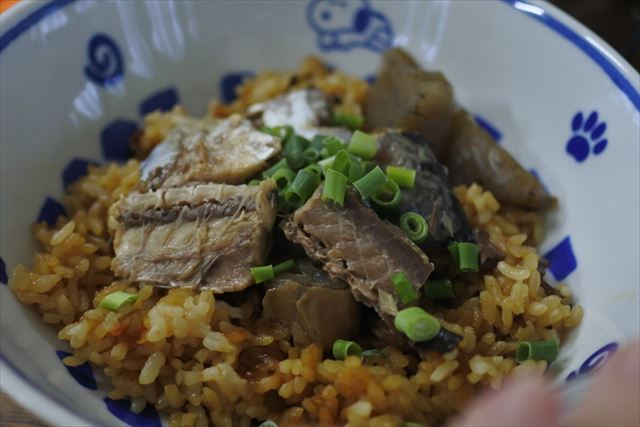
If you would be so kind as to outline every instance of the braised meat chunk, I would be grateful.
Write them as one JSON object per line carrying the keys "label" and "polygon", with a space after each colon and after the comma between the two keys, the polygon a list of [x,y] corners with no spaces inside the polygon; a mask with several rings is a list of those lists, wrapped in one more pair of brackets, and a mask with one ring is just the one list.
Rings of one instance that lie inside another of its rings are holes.
{"label": "braised meat chunk", "polygon": [[179,187],[188,184],[218,183],[239,184],[266,167],[266,162],[281,151],[281,143],[279,138],[260,132],[247,120],[238,115],[233,115],[227,119],[218,121],[210,120],[183,120],[180,125],[168,133],[164,141],[154,149],[141,165],[141,179],[146,188],[151,189]]}
{"label": "braised meat chunk", "polygon": [[301,245],[310,258],[323,264],[323,268],[330,276],[347,282],[357,300],[375,309],[386,321],[396,313],[398,302],[396,301],[391,276],[397,273],[404,272],[418,291],[433,269],[427,256],[405,236],[403,232],[394,225],[380,219],[375,212],[364,204],[352,189],[347,190],[343,208],[321,200],[322,186],[320,186],[309,200],[281,225],[288,239]]}
{"label": "braised meat chunk", "polygon": [[360,306],[355,300],[347,284],[339,280],[329,278],[325,272],[314,266],[308,261],[298,261],[302,271],[296,274],[288,273],[278,276],[270,285],[263,299],[263,314],[265,318],[274,320],[286,326],[291,333],[294,343],[298,346],[303,347],[315,342],[321,344],[325,350],[330,350],[336,339],[350,339],[357,334],[360,326],[361,314]]}
{"label": "braised meat chunk", "polygon": [[148,281],[171,287],[177,286],[212,290],[219,293],[242,290],[254,283],[249,268],[264,262],[267,237],[275,222],[276,208],[272,196],[275,186],[274,181],[266,180],[259,187],[211,184],[151,191],[146,193],[133,193],[113,205],[110,211],[110,226],[114,232],[114,247],[116,255],[112,263],[112,268],[117,275],[129,280]]}
{"label": "braised meat chunk", "polygon": [[419,133],[429,145],[438,159],[448,167],[451,181],[454,185],[478,183],[490,191],[503,203],[525,208],[544,209],[553,204],[554,199],[548,195],[538,180],[518,163],[508,152],[498,145],[488,133],[484,131],[466,111],[455,105],[452,86],[442,73],[424,71],[409,54],[401,49],[397,48],[385,52],[378,78],[368,93],[365,108],[367,124],[371,128],[398,127],[406,131]]}

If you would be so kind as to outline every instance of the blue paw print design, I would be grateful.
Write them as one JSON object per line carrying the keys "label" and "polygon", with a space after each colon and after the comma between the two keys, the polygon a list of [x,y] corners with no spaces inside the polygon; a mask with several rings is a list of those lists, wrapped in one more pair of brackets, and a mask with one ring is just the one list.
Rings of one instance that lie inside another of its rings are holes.
{"label": "blue paw print design", "polygon": [[592,111],[585,120],[582,112],[578,111],[572,119],[571,126],[573,134],[567,142],[566,147],[566,152],[578,162],[584,162],[590,154],[599,155],[606,149],[608,143],[607,139],[603,137],[607,127],[604,121],[598,123],[599,118],[597,111]]}
{"label": "blue paw print design", "polygon": [[577,370],[573,371],[567,376],[566,381],[572,380],[579,376],[587,374],[599,368],[608,360],[614,356],[618,349],[619,345],[614,341],[603,346],[594,352],[591,356],[587,358]]}
{"label": "blue paw print design", "polygon": [[346,51],[356,48],[364,48],[380,53],[392,47],[394,34],[390,20],[383,14],[373,8],[368,0],[311,0],[306,10],[307,20],[312,29],[316,32],[318,48],[322,51]]}

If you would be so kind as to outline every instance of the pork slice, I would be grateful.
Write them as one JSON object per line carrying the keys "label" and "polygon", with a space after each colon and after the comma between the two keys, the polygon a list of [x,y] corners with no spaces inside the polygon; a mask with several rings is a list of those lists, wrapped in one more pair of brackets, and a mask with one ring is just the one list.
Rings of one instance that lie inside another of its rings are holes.
{"label": "pork slice", "polygon": [[212,184],[157,190],[144,193],[133,193],[114,204],[110,210],[110,226],[114,235],[115,257],[112,262],[112,267],[116,275],[132,281],[147,281],[164,286],[209,289],[219,293],[243,290],[254,283],[249,268],[264,263],[267,237],[275,222],[276,208],[272,195],[275,190],[275,183],[269,179],[258,186]]}

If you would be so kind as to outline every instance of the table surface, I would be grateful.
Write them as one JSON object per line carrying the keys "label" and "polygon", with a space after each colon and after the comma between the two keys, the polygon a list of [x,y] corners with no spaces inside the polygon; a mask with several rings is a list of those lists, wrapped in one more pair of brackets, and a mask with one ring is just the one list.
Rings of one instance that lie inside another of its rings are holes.
{"label": "table surface", "polygon": [[[555,4],[579,20],[597,33],[622,53],[635,68],[640,70],[640,6],[631,1],[584,0],[550,0]],[[46,427],[43,423],[13,402],[5,393],[0,393],[0,427]],[[16,0],[0,0],[0,13],[18,1]]]}

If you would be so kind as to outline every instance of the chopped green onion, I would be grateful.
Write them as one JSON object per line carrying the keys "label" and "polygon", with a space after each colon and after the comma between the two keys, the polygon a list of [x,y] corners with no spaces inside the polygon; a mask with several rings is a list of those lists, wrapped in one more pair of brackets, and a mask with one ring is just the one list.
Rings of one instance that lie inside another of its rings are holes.
{"label": "chopped green onion", "polygon": [[361,178],[354,182],[353,184],[360,194],[363,199],[367,198],[371,196],[377,192],[381,188],[382,188],[387,181],[387,178],[384,173],[378,165],[369,172]]}
{"label": "chopped green onion", "polygon": [[321,158],[325,158],[330,157],[336,154],[345,147],[344,143],[338,138],[334,136],[325,136],[322,142],[323,145],[320,151]]}
{"label": "chopped green onion", "polygon": [[320,179],[322,178],[323,173],[322,169],[319,165],[314,163],[315,164],[311,164],[305,167],[304,170],[307,170],[313,173]]}
{"label": "chopped green onion", "polygon": [[271,420],[267,420],[258,425],[258,427],[278,427],[278,424],[275,422]]}
{"label": "chopped green onion", "polygon": [[306,202],[320,183],[320,177],[313,172],[302,168],[297,174],[289,186],[284,193],[285,202],[292,207],[296,207],[300,206]]}
{"label": "chopped green onion", "polygon": [[107,295],[102,299],[99,307],[114,311],[118,311],[124,306],[128,304],[132,304],[138,299],[137,295],[121,291],[117,291]]}
{"label": "chopped green onion", "polygon": [[363,357],[386,357],[386,354],[384,350],[376,349],[370,349],[362,351],[360,355]]}
{"label": "chopped green onion", "polygon": [[277,170],[284,169],[290,169],[286,158],[282,158],[282,159],[267,169],[262,173],[263,178],[267,178],[272,176]]}
{"label": "chopped green onion", "polygon": [[418,244],[423,242],[426,240],[428,232],[428,224],[424,217],[414,212],[406,212],[399,218],[399,226],[405,233],[409,239]]}
{"label": "chopped green onion", "polygon": [[359,158],[352,156],[348,176],[348,183],[352,184],[353,183],[358,180],[364,175],[365,171],[365,167],[363,163]]}
{"label": "chopped green onion", "polygon": [[413,188],[415,183],[416,171],[412,169],[394,166],[388,166],[386,170],[388,178],[392,180],[397,183],[400,187],[407,188]]}
{"label": "chopped green onion", "polygon": [[521,363],[527,360],[545,360],[549,363],[553,362],[557,357],[559,352],[559,345],[558,340],[553,340],[539,341],[523,341],[519,343],[516,352],[516,360]]}
{"label": "chopped green onion", "polygon": [[427,298],[432,299],[446,299],[451,298],[455,296],[452,284],[450,280],[446,279],[440,280],[428,280],[424,288],[424,294]]}
{"label": "chopped green onion", "polygon": [[305,164],[304,151],[310,146],[310,142],[304,138],[295,134],[293,134],[286,138],[282,154],[287,160],[292,169],[298,169]]}
{"label": "chopped green onion", "polygon": [[394,320],[394,325],[396,329],[403,333],[411,340],[417,342],[426,341],[432,339],[437,335],[441,328],[439,320],[434,317],[419,307],[410,307],[398,312]]}
{"label": "chopped green onion", "polygon": [[312,139],[310,143],[310,146],[319,150],[323,147],[325,138],[329,136],[320,134],[316,134]]}
{"label": "chopped green onion", "polygon": [[314,163],[320,159],[320,151],[317,149],[313,147],[308,147],[310,148],[305,149],[303,153],[304,160],[308,163]]}
{"label": "chopped green onion", "polygon": [[280,274],[288,271],[296,267],[296,263],[292,260],[291,259],[275,265],[273,268],[274,277]]}
{"label": "chopped green onion", "polygon": [[370,160],[374,158],[377,152],[378,146],[376,139],[372,136],[366,133],[356,130],[352,137],[349,145],[347,151],[352,154],[366,160]]}
{"label": "chopped green onion", "polygon": [[333,354],[336,359],[341,360],[345,359],[350,355],[359,355],[362,353],[362,349],[356,342],[341,339],[337,339],[334,343],[332,349]]}
{"label": "chopped green onion", "polygon": [[250,268],[250,270],[256,284],[257,284],[273,279],[275,276],[274,270],[272,264],[268,265],[255,267]]}
{"label": "chopped green onion", "polygon": [[459,265],[460,271],[467,272],[477,272],[479,269],[479,257],[480,249],[478,245],[474,243],[466,242],[459,242],[458,245]]}
{"label": "chopped green onion", "polygon": [[335,155],[330,157],[329,157],[319,161],[317,163],[323,170],[326,169],[331,168],[335,159]]}
{"label": "chopped green onion", "polygon": [[477,244],[469,242],[454,242],[448,246],[448,249],[458,270],[462,272],[475,272],[479,271],[479,257],[480,249]]}
{"label": "chopped green onion", "polygon": [[328,169],[326,172],[325,181],[322,196],[323,201],[331,200],[343,207],[347,181],[347,177],[343,174],[332,169]]}
{"label": "chopped green onion", "polygon": [[400,203],[401,197],[401,192],[397,184],[393,181],[387,179],[383,186],[378,189],[371,197],[372,201],[377,205],[381,207],[388,208],[396,207]]}
{"label": "chopped green onion", "polygon": [[403,425],[403,427],[425,427],[425,425],[420,423],[412,422],[405,422]]}
{"label": "chopped green onion", "polygon": [[293,128],[288,125],[283,126],[269,127],[264,126],[259,129],[261,132],[266,133],[270,135],[284,139],[288,138],[289,136],[293,134]]}
{"label": "chopped green onion", "polygon": [[348,183],[352,183],[361,178],[364,173],[364,167],[360,159],[351,155],[344,150],[340,150],[334,157],[334,160],[330,168],[335,170],[345,175],[348,179]]}
{"label": "chopped green onion", "polygon": [[364,119],[362,116],[343,113],[336,111],[334,111],[332,123],[335,126],[344,126],[352,130],[360,129],[364,123]]}
{"label": "chopped green onion", "polygon": [[276,183],[278,190],[282,190],[288,186],[294,179],[296,175],[295,172],[290,169],[286,168],[276,170],[271,177]]}
{"label": "chopped green onion", "polygon": [[246,184],[249,186],[257,186],[261,184],[261,180],[256,179],[252,179]]}
{"label": "chopped green onion", "polygon": [[404,272],[400,272],[395,274],[391,276],[391,280],[394,286],[395,293],[403,304],[408,304],[417,301],[419,297],[419,295],[414,288],[412,284]]}
{"label": "chopped green onion", "polygon": [[335,170],[347,176],[350,168],[351,159],[348,153],[344,150],[341,150],[335,154],[333,164],[332,162],[331,169]]}

